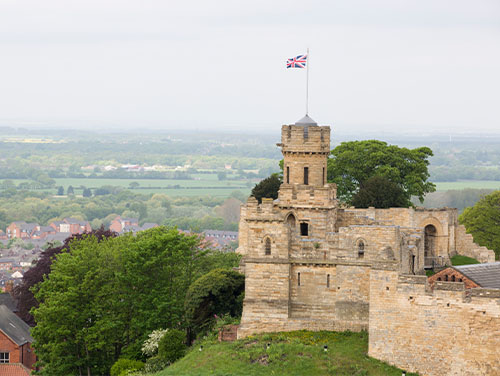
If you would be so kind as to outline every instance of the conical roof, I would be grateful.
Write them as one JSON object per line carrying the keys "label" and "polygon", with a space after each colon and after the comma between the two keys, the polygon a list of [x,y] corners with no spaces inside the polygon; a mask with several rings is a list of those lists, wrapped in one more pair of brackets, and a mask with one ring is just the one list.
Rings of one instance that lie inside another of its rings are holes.
{"label": "conical roof", "polygon": [[306,115],[295,123],[295,125],[302,126],[317,126],[318,124],[310,117],[306,114]]}

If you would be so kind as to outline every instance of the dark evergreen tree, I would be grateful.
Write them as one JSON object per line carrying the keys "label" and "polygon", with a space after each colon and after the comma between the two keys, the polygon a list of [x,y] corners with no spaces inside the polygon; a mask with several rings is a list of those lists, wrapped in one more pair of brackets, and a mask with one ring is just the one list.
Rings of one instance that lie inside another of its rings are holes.
{"label": "dark evergreen tree", "polygon": [[262,198],[270,198],[274,199],[278,198],[278,194],[279,188],[281,184],[281,181],[278,174],[275,173],[258,183],[251,191],[251,196],[255,197],[259,203],[262,202]]}
{"label": "dark evergreen tree", "polygon": [[360,189],[352,198],[351,204],[357,208],[365,208],[372,207],[379,208],[402,207],[408,206],[405,191],[395,183],[384,177],[380,176],[374,176],[362,183]]}
{"label": "dark evergreen tree", "polygon": [[74,187],[73,189],[72,185],[69,185],[67,189],[67,195],[74,195]]}
{"label": "dark evergreen tree", "polygon": [[57,195],[61,196],[64,195],[64,188],[63,186],[59,186],[58,188]]}

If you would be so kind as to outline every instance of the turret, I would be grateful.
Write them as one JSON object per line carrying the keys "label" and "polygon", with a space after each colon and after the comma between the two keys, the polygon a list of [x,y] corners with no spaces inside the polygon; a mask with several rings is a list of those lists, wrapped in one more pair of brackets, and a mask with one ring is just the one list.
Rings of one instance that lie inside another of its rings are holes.
{"label": "turret", "polygon": [[327,159],[330,152],[330,126],[318,126],[308,115],[293,125],[283,125],[282,130],[280,146],[284,157],[284,176],[283,183],[291,185],[295,184],[304,185],[310,185],[314,187],[322,187],[326,184],[327,166]]}

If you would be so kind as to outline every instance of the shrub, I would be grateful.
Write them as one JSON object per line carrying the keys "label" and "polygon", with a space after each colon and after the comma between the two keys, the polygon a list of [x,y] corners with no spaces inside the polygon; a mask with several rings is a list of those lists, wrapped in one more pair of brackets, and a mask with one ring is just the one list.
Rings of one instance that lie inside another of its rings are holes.
{"label": "shrub", "polygon": [[186,336],[184,332],[176,329],[169,329],[163,336],[159,342],[158,353],[160,358],[170,363],[174,362],[178,359],[184,356],[186,349]]}
{"label": "shrub", "polygon": [[169,330],[167,329],[158,329],[160,330],[155,330],[151,333],[149,335],[147,340],[145,340],[141,349],[143,354],[149,357],[154,356],[158,351],[159,342],[167,332]]}
{"label": "shrub", "polygon": [[169,362],[165,360],[159,356],[155,356],[148,359],[147,360],[145,366],[144,371],[148,373],[153,373],[161,371],[169,365]]}
{"label": "shrub", "polygon": [[123,359],[118,359],[113,365],[111,368],[110,373],[111,376],[122,376],[122,374],[125,374],[130,371],[138,371],[144,369],[144,363],[140,361],[122,358]]}

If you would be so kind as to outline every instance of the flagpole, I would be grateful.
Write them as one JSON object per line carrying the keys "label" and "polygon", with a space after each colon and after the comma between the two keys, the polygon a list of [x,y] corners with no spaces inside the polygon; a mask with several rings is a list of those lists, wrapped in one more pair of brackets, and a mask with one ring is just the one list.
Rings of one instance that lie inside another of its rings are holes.
{"label": "flagpole", "polygon": [[306,115],[308,115],[308,89],[309,71],[310,60],[309,57],[309,48],[307,48],[306,71],[307,69],[306,76]]}

